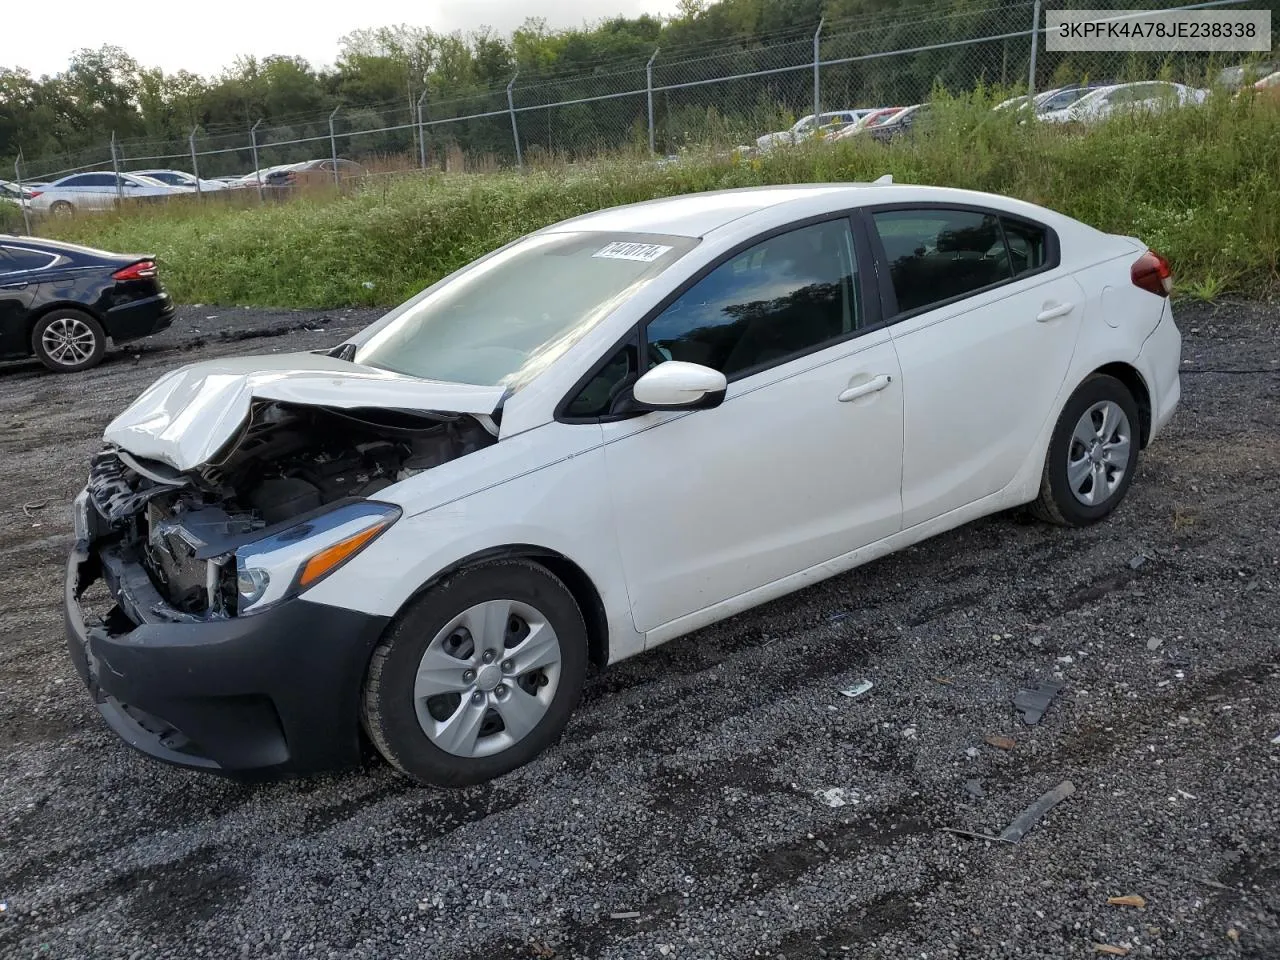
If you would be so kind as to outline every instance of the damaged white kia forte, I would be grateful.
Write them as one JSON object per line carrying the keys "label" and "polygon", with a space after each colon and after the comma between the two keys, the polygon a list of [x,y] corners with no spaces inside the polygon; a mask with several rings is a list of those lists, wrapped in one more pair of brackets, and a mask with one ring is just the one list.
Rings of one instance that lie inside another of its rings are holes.
{"label": "damaged white kia forte", "polygon": [[[1104,519],[1126,495],[1140,452],[1167,424],[1179,399],[1180,336],[1169,311],[1170,266],[1137,239],[1105,234],[1042,207],[987,194],[877,182],[712,192],[607,210],[553,225],[503,247],[439,282],[330,352],[204,362],[164,375],[109,426],[77,508],[65,599],[69,652],[107,723],[127,742],[159,760],[245,777],[332,769],[359,763],[365,743],[422,783],[462,786],[502,774],[534,758],[564,731],[591,663],[603,666],[984,515],[1028,503],[1046,520],[1079,526]],[[90,616],[89,586],[100,579],[101,616]]]}

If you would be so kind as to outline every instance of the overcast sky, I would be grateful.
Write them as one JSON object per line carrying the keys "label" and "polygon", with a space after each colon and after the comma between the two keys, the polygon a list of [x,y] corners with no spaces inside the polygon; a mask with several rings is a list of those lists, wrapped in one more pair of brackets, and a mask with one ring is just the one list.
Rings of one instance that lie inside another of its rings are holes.
{"label": "overcast sky", "polygon": [[487,25],[506,35],[529,17],[544,17],[551,27],[568,27],[614,15],[671,14],[677,0],[427,0],[307,0],[291,4],[254,3],[241,0],[175,0],[160,4],[105,6],[98,0],[62,0],[53,19],[27,17],[29,30],[0,27],[0,67],[22,67],[39,76],[63,70],[75,49],[112,44],[124,48],[145,67],[159,66],[167,72],[184,69],[204,75],[216,74],[242,53],[260,57],[278,53],[303,56],[316,67],[334,62],[340,37],[354,29],[408,23],[444,33]]}

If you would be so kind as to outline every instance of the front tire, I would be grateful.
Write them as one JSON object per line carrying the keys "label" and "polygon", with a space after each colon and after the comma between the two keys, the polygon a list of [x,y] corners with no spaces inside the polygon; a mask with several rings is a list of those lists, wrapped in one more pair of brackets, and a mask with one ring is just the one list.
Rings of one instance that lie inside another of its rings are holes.
{"label": "front tire", "polygon": [[587,632],[581,611],[568,588],[544,567],[527,560],[509,560],[462,569],[415,600],[389,628],[372,655],[364,687],[361,720],[377,751],[397,769],[423,784],[456,788],[492,779],[529,762],[560,736],[581,696],[587,665]]}
{"label": "front tire", "polygon": [[75,212],[74,206],[68,201],[59,200],[54,202],[50,208],[51,215],[60,219],[64,219],[72,217]]}
{"label": "front tire", "polygon": [[106,333],[96,319],[81,311],[69,309],[51,311],[37,322],[32,332],[32,348],[37,358],[50,370],[61,373],[79,372],[95,366],[103,360],[106,348]]}
{"label": "front tire", "polygon": [[1067,402],[1055,428],[1046,458],[1039,497],[1032,506],[1033,512],[1042,519],[1059,525],[1081,527],[1100,521],[1112,512],[1124,498],[1135,471],[1141,442],[1139,412],[1132,394],[1122,382],[1108,375],[1094,374],[1085,380]]}

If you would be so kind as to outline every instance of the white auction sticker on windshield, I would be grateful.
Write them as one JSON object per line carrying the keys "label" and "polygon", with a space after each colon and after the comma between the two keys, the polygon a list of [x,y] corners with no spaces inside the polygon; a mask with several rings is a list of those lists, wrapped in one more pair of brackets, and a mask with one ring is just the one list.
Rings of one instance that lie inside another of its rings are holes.
{"label": "white auction sticker on windshield", "polygon": [[595,258],[617,259],[649,263],[654,262],[672,249],[672,247],[656,244],[629,242],[611,242],[592,255]]}

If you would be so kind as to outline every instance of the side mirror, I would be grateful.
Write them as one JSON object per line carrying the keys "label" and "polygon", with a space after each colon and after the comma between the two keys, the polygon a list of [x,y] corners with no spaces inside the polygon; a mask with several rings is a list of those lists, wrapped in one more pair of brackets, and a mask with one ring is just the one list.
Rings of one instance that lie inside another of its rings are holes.
{"label": "side mirror", "polygon": [[688,410],[714,407],[723,402],[728,380],[723,373],[703,365],[674,360],[660,363],[638,379],[631,390],[634,401],[646,409],[659,410]]}

